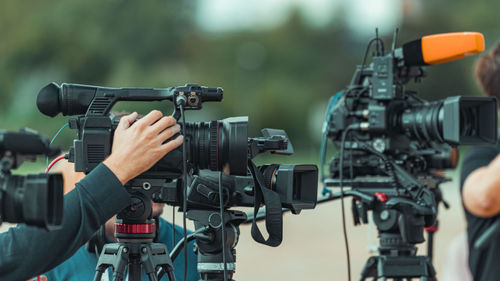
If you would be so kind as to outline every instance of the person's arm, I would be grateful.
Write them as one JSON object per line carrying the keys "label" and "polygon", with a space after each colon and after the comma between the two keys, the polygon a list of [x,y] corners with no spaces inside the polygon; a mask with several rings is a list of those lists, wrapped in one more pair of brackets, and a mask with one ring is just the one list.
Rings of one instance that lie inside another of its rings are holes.
{"label": "person's arm", "polygon": [[78,187],[64,196],[64,215],[62,229],[52,232],[47,232],[42,229],[25,226],[13,227],[7,232],[0,235],[0,280],[24,280],[50,270],[68,258],[86,242],[97,230],[103,224],[111,217],[130,204],[130,196],[123,186],[127,182],[150,168],[159,160],[182,143],[181,137],[165,142],[180,130],[173,117],[163,117],[160,111],[153,111],[135,123],[137,112],[121,118],[120,123],[115,131],[111,155],[76,185]]}
{"label": "person's arm", "polygon": [[129,195],[118,179],[105,165],[101,164],[78,183],[76,188],[64,196],[64,213],[62,229],[51,232],[35,227],[23,225],[11,229],[0,236],[0,280],[24,280],[47,271],[64,261],[83,245],[107,219],[124,208],[129,204]]}
{"label": "person's arm", "polygon": [[490,217],[500,213],[500,158],[499,151],[494,148],[482,147],[484,148],[471,149],[465,159],[462,168],[462,178],[464,179],[462,189],[462,200],[467,211],[476,216],[481,217]]}

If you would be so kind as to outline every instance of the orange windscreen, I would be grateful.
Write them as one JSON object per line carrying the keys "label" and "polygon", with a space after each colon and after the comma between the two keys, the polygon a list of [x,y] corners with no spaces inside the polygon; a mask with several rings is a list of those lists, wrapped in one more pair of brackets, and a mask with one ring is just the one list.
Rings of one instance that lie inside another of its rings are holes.
{"label": "orange windscreen", "polygon": [[421,40],[422,53],[424,62],[428,64],[438,64],[460,59],[464,57],[484,51],[485,46],[483,34],[476,32],[458,32],[454,33],[447,33],[424,36]]}

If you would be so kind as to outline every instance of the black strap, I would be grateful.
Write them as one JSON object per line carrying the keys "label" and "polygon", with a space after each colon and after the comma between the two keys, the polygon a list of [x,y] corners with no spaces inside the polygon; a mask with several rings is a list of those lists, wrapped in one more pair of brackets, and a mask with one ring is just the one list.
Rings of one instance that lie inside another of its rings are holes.
{"label": "black strap", "polygon": [[87,242],[86,247],[87,251],[91,253],[94,253],[99,256],[103,248],[106,243],[105,228],[103,224],[94,234],[91,239]]}
{"label": "black strap", "polygon": [[[249,159],[248,164],[251,173],[254,179],[254,214],[251,231],[252,236],[255,241],[270,246],[275,247],[280,245],[282,241],[282,209],[279,194],[269,189],[264,184],[263,174],[258,170],[253,162]],[[268,239],[264,239],[262,234],[256,223],[256,219],[260,206],[264,202],[266,215],[265,221],[266,229],[269,235]]]}

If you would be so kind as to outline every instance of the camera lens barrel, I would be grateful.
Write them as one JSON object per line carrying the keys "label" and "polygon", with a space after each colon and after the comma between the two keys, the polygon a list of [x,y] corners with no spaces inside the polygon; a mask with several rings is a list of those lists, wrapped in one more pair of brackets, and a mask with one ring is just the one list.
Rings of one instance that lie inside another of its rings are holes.
{"label": "camera lens barrel", "polygon": [[258,166],[263,175],[265,187],[277,192],[280,196],[281,203],[283,207],[289,208],[296,213],[303,209],[312,209],[316,206],[317,200],[318,174],[318,169],[316,165],[310,165],[306,164],[302,165],[296,164],[270,164],[268,165]]}
{"label": "camera lens barrel", "polygon": [[396,126],[400,125],[406,133],[408,135],[422,141],[431,141],[456,145],[469,145],[489,143],[495,143],[497,138],[497,103],[495,97],[467,97],[455,96],[431,103],[421,104],[407,109],[401,114],[396,122]]}
{"label": "camera lens barrel", "polygon": [[58,229],[62,224],[63,210],[63,180],[61,174],[34,174],[25,176],[15,175],[10,175],[0,178],[1,195],[1,213],[3,221],[14,223],[24,223],[45,228],[50,231]]}
{"label": "camera lens barrel", "polygon": [[442,103],[433,103],[410,108],[406,109],[401,115],[400,122],[401,120],[401,127],[406,131],[408,135],[416,137],[418,140],[443,142],[442,127],[443,118]]}
{"label": "camera lens barrel", "polygon": [[248,121],[247,117],[232,117],[226,119],[207,122],[198,122],[186,124],[186,129],[185,136],[189,139],[190,161],[195,164],[200,169],[209,169],[215,171],[221,171],[227,163],[228,164],[232,175],[247,175],[248,139]]}

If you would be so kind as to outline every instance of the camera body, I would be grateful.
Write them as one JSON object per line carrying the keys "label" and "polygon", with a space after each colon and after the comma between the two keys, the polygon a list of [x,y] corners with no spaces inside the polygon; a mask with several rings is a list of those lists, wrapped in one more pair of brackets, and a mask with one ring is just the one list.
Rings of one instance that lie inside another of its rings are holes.
{"label": "camera body", "polygon": [[[260,206],[261,202],[254,200],[263,184],[256,182],[255,174],[269,173],[269,183],[262,188],[268,188],[274,193],[278,191],[279,199],[273,202],[275,209],[287,207],[298,213],[303,209],[311,209],[315,207],[317,194],[317,167],[313,165],[273,165],[274,169],[263,167],[251,170],[249,165],[253,166],[252,158],[259,154],[266,152],[289,155],[293,154],[293,148],[284,130],[262,129],[262,137],[248,138],[248,117],[232,117],[227,119],[204,122],[184,123],[180,132],[184,137],[184,145],[170,152],[149,170],[128,182],[125,186],[132,195],[134,202],[134,212],[125,211],[119,217],[127,217],[127,223],[140,223],[150,218],[150,200],[182,207],[184,200],[184,186],[187,186],[187,209],[215,209],[219,200],[214,201],[213,192],[218,192],[218,187],[206,183],[212,195],[205,195],[197,183],[202,181],[211,182],[209,174],[204,174],[202,170],[221,171],[226,165],[230,170],[230,176],[224,176],[222,184],[227,186],[225,193],[230,195],[224,203],[226,208],[233,206]],[[38,96],[37,105],[41,112],[52,117],[60,113],[64,115],[81,115],[68,121],[70,128],[76,130],[78,135],[69,151],[68,160],[75,163],[75,171],[88,173],[106,158],[111,152],[114,131],[117,127],[119,120],[109,112],[116,101],[141,101],[170,100],[174,105],[173,115],[177,120],[183,110],[200,110],[204,101],[222,101],[223,92],[221,88],[210,88],[192,84],[162,89],[122,88],[109,88],[81,85],[51,83],[42,89]],[[183,178],[184,173],[183,164],[185,160],[187,176]]]}
{"label": "camera body", "polygon": [[[434,225],[437,214],[437,204],[442,200],[438,185],[447,180],[434,171],[456,167],[458,159],[457,145],[495,144],[497,140],[497,102],[495,97],[465,97],[457,96],[431,102],[419,98],[415,92],[405,90],[405,85],[412,80],[418,82],[425,76],[424,65],[441,63],[460,58],[484,50],[484,40],[479,33],[452,33],[428,36],[405,44],[400,48],[385,51],[382,40],[378,36],[369,43],[367,54],[372,43],[376,43],[372,64],[365,66],[366,56],[356,70],[350,83],[345,90],[331,97],[325,122],[323,147],[328,137],[340,150],[340,154],[330,161],[330,179],[325,180],[328,186],[349,186],[349,190],[343,193],[354,197],[352,210],[356,223],[368,223],[367,210],[373,210],[373,219],[381,234],[400,237],[404,243],[414,244],[424,242],[423,228]],[[451,43],[462,42],[456,46]]]}
{"label": "camera body", "polygon": [[[346,164],[355,166],[357,174],[380,174],[380,169],[373,169],[373,153],[365,151],[367,147],[387,156],[400,165],[415,173],[428,171],[432,169],[442,169],[453,168],[458,157],[453,147],[459,145],[494,144],[497,139],[497,103],[495,97],[468,97],[456,96],[437,101],[429,102],[418,97],[415,92],[405,90],[405,84],[412,80],[418,81],[426,75],[421,65],[408,65],[403,54],[404,47],[387,52],[379,52],[373,58],[373,64],[358,66],[350,84],[345,90],[332,98],[331,103],[336,103],[332,106],[329,116],[327,136],[339,146],[344,132],[350,130],[350,137],[346,138],[345,146],[353,155],[354,159],[352,164],[348,158]],[[338,172],[335,168],[339,162],[333,161],[332,171],[335,176]]]}

